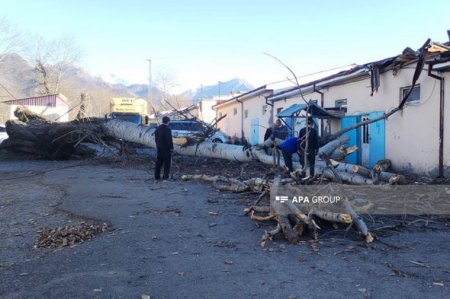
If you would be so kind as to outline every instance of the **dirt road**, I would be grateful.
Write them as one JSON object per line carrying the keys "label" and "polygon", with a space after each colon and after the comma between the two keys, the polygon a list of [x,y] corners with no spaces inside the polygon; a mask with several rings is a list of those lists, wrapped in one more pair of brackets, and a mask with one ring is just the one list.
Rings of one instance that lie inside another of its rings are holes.
{"label": "dirt road", "polygon": [[[264,249],[259,248],[260,237],[271,225],[254,223],[243,215],[243,208],[255,198],[226,193],[220,193],[201,183],[176,181],[153,183],[151,170],[114,167],[106,165],[88,166],[76,161],[60,162],[36,161],[0,161],[0,184],[1,188],[0,209],[0,298],[139,298],[143,293],[155,298],[236,298],[263,297],[286,298],[294,296],[298,298],[448,298],[450,281],[450,229],[445,221],[428,222],[418,221],[414,225],[387,231],[379,230],[379,240],[369,247],[364,246],[359,238],[342,230],[322,233],[318,253],[312,250],[307,237],[299,245],[291,245],[281,238],[268,243]],[[95,239],[69,247],[54,249],[34,248],[38,230],[44,227],[57,227],[85,221],[108,222],[113,230],[97,235]],[[393,220],[378,218],[371,224],[379,227],[391,225]]]}

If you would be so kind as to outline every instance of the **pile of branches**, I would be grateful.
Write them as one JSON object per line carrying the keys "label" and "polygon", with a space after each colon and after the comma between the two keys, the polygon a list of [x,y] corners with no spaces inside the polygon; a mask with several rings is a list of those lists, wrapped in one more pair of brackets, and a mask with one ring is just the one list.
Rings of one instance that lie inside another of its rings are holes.
{"label": "pile of branches", "polygon": [[84,222],[76,226],[68,226],[51,229],[49,228],[45,228],[38,232],[38,239],[36,243],[36,248],[53,248],[69,246],[73,246],[74,244],[83,242],[92,239],[99,233],[109,230],[109,227],[107,223],[102,223],[101,225],[84,223]]}
{"label": "pile of branches", "polygon": [[[284,179],[277,175],[274,180],[269,179],[255,178],[244,181],[218,176],[196,175],[183,175],[182,180],[197,180],[209,182],[217,189],[223,191],[229,191],[238,193],[245,192],[255,192],[260,194],[253,205],[245,209],[245,213],[249,215],[252,220],[259,221],[276,221],[277,224],[275,229],[267,232],[263,235],[261,242],[262,247],[278,233],[282,233],[289,242],[294,244],[299,242],[304,232],[309,231],[315,242],[319,237],[320,224],[329,222],[334,228],[339,224],[352,225],[357,228],[357,232],[361,235],[366,243],[371,243],[374,239],[363,219],[356,213],[349,201],[345,198],[339,199],[339,202],[317,203],[311,201],[307,202],[294,202],[292,199],[300,194],[305,194],[302,185],[298,185],[296,181],[290,178]],[[265,197],[269,199],[269,205],[259,205]],[[326,194],[331,197],[333,194]]]}

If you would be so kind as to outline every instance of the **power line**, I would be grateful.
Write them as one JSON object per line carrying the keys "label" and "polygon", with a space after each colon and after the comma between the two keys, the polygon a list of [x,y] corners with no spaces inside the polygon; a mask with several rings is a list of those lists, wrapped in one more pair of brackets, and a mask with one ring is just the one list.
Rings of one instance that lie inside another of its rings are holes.
{"label": "power line", "polygon": [[0,83],[0,87],[2,87],[12,98],[16,100],[17,99],[4,85]]}

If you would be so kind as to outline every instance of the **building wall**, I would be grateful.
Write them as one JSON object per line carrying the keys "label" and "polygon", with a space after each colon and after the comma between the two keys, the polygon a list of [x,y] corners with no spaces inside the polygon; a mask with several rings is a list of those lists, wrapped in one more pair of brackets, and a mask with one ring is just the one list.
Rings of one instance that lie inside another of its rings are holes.
{"label": "building wall", "polygon": [[[231,137],[240,138],[241,136],[241,104],[237,102],[234,102],[229,104],[218,107],[216,111],[218,118],[226,114],[227,116],[218,123],[218,128],[226,134]],[[236,114],[234,113],[234,109],[236,109]]]}
{"label": "building wall", "polygon": [[[258,119],[258,128],[257,143],[259,144],[263,142],[264,135],[267,128],[270,127],[273,121],[272,116],[272,110],[271,106],[266,104],[266,96],[271,94],[272,90],[252,97],[244,98],[241,103],[236,101],[217,107],[216,110],[217,117],[227,114],[226,118],[219,122],[218,126],[220,130],[232,137],[242,138],[242,130],[245,138],[249,143],[252,135],[252,120]],[[235,109],[237,109],[237,113],[233,114]]]}
{"label": "building wall", "polygon": [[[385,138],[385,148],[386,158],[390,159],[396,169],[431,175],[436,175],[438,163],[439,125],[439,82],[427,76],[427,71],[423,71],[417,83],[420,84],[420,102],[416,104],[407,104],[403,111],[396,113],[385,122],[386,133]],[[355,115],[377,111],[387,112],[399,105],[400,101],[400,88],[410,86],[415,66],[410,66],[395,75],[390,71],[381,75],[379,91],[370,97],[370,78],[364,80],[330,88],[326,90],[325,99],[326,106],[334,106],[336,99],[347,99],[347,115]]]}
{"label": "building wall", "polygon": [[444,96],[445,94],[444,103],[445,101],[444,108],[445,113],[444,124],[444,173],[447,178],[450,177],[450,72],[446,72],[439,75],[444,76],[445,81],[444,88]]}
{"label": "building wall", "polygon": [[214,119],[216,116],[216,112],[212,107],[218,102],[215,100],[202,100],[198,103],[199,105],[199,111],[198,115],[199,119],[207,123],[211,123]]}
{"label": "building wall", "polygon": [[[261,144],[264,140],[264,135],[266,130],[271,126],[273,122],[272,115],[272,108],[270,105],[266,105],[266,99],[264,94],[257,96],[247,99],[243,101],[244,117],[244,134],[249,143],[251,138],[253,129],[252,124],[252,120],[258,119],[258,131],[257,144]],[[245,111],[247,111],[247,117],[245,117]]]}
{"label": "building wall", "polygon": [[[409,171],[433,176],[437,175],[439,151],[439,81],[431,78],[427,75],[427,70],[424,70],[417,83],[420,84],[420,102],[416,104],[407,104],[403,111],[398,112],[389,118],[385,123],[385,157],[391,160],[395,169]],[[399,105],[400,101],[400,89],[411,85],[415,64],[401,70],[394,76],[392,71],[384,73],[380,76],[380,86],[377,93],[370,97],[370,77],[360,81],[330,87],[322,90],[325,94],[324,99],[325,107],[334,107],[337,99],[347,99],[347,115],[358,115],[378,111],[387,112]],[[448,175],[450,171],[450,104],[449,96],[450,92],[450,73],[442,73],[447,79],[445,83],[446,98],[445,117],[445,127],[449,129],[444,132],[444,161]],[[294,103],[302,103],[299,97],[277,102],[274,106],[274,114],[279,107],[286,108]],[[340,129],[339,122],[332,122],[332,132]],[[303,96],[308,100],[310,98],[314,99],[315,94],[307,94]]]}

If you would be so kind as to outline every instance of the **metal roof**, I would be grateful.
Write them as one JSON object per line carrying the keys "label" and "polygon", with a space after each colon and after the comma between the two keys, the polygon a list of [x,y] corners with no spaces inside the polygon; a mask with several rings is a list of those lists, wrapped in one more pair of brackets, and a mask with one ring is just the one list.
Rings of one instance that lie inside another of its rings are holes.
{"label": "metal roof", "polygon": [[[306,111],[308,108],[308,104],[304,103],[302,104],[294,104],[278,113],[276,116],[280,118],[288,118],[299,117],[301,111]],[[312,117],[319,118],[339,118],[339,116],[330,113],[325,110],[316,104],[314,103],[310,103],[310,113]]]}

